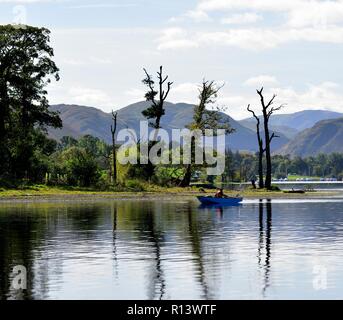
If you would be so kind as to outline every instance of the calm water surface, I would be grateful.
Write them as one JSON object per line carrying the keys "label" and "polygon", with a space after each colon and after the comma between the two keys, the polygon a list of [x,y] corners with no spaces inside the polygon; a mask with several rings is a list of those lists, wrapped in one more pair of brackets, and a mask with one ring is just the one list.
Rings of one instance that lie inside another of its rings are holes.
{"label": "calm water surface", "polygon": [[[275,200],[271,202],[255,200],[246,201],[240,207],[214,208],[203,208],[195,201],[189,200],[131,201],[18,203],[0,203],[0,298],[5,299],[283,299],[343,298],[343,199],[330,200],[312,200],[300,201]],[[23,265],[27,268],[28,288],[23,292],[16,291],[11,287],[12,270],[15,265]]]}

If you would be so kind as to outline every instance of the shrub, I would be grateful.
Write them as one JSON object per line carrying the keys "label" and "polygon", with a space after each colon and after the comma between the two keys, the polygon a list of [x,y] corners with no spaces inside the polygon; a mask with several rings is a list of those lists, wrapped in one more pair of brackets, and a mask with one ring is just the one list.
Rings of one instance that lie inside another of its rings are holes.
{"label": "shrub", "polygon": [[125,187],[131,190],[132,191],[145,191],[146,189],[146,188],[142,182],[138,180],[127,180],[125,183]]}
{"label": "shrub", "polygon": [[77,147],[72,147],[62,152],[61,156],[62,166],[62,170],[67,176],[67,181],[69,185],[75,185],[83,187],[88,187],[97,183],[99,179],[99,172],[98,167],[96,162],[92,156],[87,153],[85,149]]}

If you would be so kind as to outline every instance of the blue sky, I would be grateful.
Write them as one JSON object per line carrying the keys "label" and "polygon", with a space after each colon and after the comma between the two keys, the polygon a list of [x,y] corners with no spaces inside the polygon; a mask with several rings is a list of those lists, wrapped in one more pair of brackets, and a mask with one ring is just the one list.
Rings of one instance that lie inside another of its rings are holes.
{"label": "blue sky", "polygon": [[13,23],[18,22],[47,27],[52,31],[51,38],[55,53],[55,59],[61,71],[61,81],[50,86],[49,99],[51,103],[72,103],[97,107],[107,112],[143,99],[144,89],[141,80],[144,75],[142,68],[146,67],[153,74],[162,63],[174,84],[170,97],[173,102],[197,102],[197,85],[205,78],[225,84],[218,100],[219,106],[227,106],[228,113],[235,118],[243,118],[250,115],[244,110],[249,102],[258,109],[258,100],[254,90],[264,84],[266,94],[278,93],[277,103],[287,105],[282,112],[286,113],[306,109],[325,109],[343,112],[343,70],[342,66],[343,48],[343,0],[330,1],[312,0],[150,0],[105,0],[99,1],[55,0],[0,0],[0,23]]}

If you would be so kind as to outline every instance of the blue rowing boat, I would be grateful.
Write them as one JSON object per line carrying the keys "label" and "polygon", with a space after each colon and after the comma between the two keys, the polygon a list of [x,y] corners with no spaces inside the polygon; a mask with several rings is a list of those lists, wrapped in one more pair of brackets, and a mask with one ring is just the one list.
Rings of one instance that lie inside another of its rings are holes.
{"label": "blue rowing boat", "polygon": [[242,203],[243,198],[241,197],[234,197],[218,198],[210,196],[204,197],[206,196],[197,196],[198,200],[204,205],[220,205],[231,206],[240,204],[241,201]]}

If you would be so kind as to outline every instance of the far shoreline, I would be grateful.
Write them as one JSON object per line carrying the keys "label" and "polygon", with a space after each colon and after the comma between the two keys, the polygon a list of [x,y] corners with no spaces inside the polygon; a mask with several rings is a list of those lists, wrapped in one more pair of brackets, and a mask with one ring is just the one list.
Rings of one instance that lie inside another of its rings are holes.
{"label": "far shoreline", "polygon": [[[120,201],[129,200],[178,200],[185,199],[189,200],[194,199],[198,196],[214,195],[215,190],[207,189],[202,191],[198,190],[181,190],[169,189],[154,191],[125,191],[121,192],[105,191],[64,190],[60,189],[53,189],[45,191],[36,190],[0,190],[0,203],[17,202],[63,201],[83,201],[116,200]],[[310,191],[303,194],[292,194],[279,191],[270,191],[258,190],[234,191],[226,189],[225,194],[229,196],[234,196],[239,195],[246,199],[322,199],[333,199],[342,196],[343,198],[343,193],[336,190],[332,191]]]}

